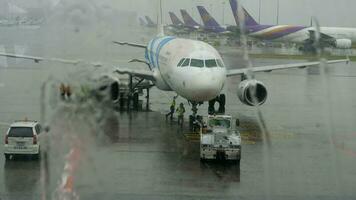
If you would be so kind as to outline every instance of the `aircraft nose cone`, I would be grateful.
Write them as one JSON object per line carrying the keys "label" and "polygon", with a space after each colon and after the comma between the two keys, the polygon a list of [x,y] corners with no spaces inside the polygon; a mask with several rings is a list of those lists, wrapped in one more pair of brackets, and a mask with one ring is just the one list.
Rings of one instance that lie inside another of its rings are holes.
{"label": "aircraft nose cone", "polygon": [[206,74],[195,78],[194,80],[191,80],[191,84],[187,85],[187,87],[189,91],[190,100],[196,101],[198,102],[207,101],[212,99],[219,95],[222,89],[224,83],[223,78],[223,77],[216,74]]}

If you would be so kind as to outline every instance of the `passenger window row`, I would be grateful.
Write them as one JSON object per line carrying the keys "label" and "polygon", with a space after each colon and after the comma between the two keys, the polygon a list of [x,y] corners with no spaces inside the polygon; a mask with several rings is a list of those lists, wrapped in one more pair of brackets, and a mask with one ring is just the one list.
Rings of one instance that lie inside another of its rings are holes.
{"label": "passenger window row", "polygon": [[180,60],[180,62],[176,65],[179,67],[189,67],[189,66],[193,67],[197,67],[201,68],[205,67],[209,68],[218,67],[224,67],[223,62],[219,59],[214,59],[204,60],[196,59],[184,58]]}

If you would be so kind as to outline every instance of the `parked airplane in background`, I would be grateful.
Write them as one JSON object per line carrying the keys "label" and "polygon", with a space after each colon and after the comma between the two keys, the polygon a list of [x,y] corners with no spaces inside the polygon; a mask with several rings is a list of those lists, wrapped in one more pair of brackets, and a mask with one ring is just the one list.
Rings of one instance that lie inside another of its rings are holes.
{"label": "parked airplane in background", "polygon": [[147,27],[156,28],[157,26],[157,24],[152,21],[154,20],[150,20],[152,19],[148,16],[145,16],[145,18],[147,22]]}
{"label": "parked airplane in background", "polygon": [[147,24],[142,17],[139,17],[139,20],[140,26],[147,26]]}
{"label": "parked airplane in background", "polygon": [[227,33],[230,31],[227,31],[226,27],[222,27],[210,14],[205,8],[206,7],[201,6],[197,6],[199,12],[201,17],[204,24],[204,29],[207,31],[217,33]]}
{"label": "parked airplane in background", "polygon": [[191,29],[198,30],[203,30],[203,26],[196,22],[189,14],[185,9],[181,9],[180,11],[184,22],[185,26]]}
{"label": "parked airplane in background", "polygon": [[172,23],[171,25],[166,26],[172,33],[177,34],[188,34],[192,31],[187,27],[186,27],[184,23],[172,12],[169,12],[169,13]]}
{"label": "parked airplane in background", "polygon": [[182,28],[184,27],[184,23],[174,14],[176,13],[170,12],[169,11],[170,18],[172,22],[172,25],[178,28]]}
{"label": "parked airplane in background", "polygon": [[[267,40],[279,42],[283,42],[294,43],[304,45],[299,49],[308,51],[309,50],[315,50],[315,46],[317,35],[317,31],[315,27],[300,26],[284,25],[262,25],[256,22],[250,14],[243,8],[241,10],[243,13],[244,19],[243,23],[244,31],[248,36],[256,38],[263,40]],[[320,47],[333,47],[343,49],[347,49],[352,47],[352,44],[356,44],[356,28],[323,27],[320,27]],[[238,27],[240,23],[238,12],[238,5],[237,0],[230,0],[230,3],[235,20]]]}

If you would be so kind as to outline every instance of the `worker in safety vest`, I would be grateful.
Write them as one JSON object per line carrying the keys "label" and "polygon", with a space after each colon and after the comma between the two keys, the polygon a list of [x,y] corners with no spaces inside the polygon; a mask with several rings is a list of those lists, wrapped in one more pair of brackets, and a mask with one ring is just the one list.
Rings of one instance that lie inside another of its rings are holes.
{"label": "worker in safety vest", "polygon": [[66,94],[68,99],[70,99],[70,98],[72,94],[71,88],[70,85],[67,85],[66,90],[65,88]]}
{"label": "worker in safety vest", "polygon": [[173,120],[173,115],[175,111],[176,104],[176,100],[177,96],[173,97],[173,98],[170,108],[170,112],[166,114],[166,118],[167,120],[168,116],[170,116],[170,120]]}
{"label": "worker in safety vest", "polygon": [[63,101],[65,99],[66,91],[66,87],[63,82],[62,84],[61,82],[60,86],[59,91],[60,89],[60,94]]}
{"label": "worker in safety vest", "polygon": [[183,103],[180,103],[180,104],[176,111],[177,111],[178,115],[178,124],[182,126],[183,126],[184,117],[185,109]]}

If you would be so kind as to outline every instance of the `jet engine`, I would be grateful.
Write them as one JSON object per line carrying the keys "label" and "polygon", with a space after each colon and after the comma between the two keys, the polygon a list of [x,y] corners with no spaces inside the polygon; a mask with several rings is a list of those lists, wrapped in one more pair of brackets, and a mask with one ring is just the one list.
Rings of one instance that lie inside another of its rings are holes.
{"label": "jet engine", "polygon": [[335,42],[335,47],[341,49],[350,49],[352,46],[352,41],[349,39],[336,39]]}
{"label": "jet engine", "polygon": [[255,106],[264,104],[267,99],[267,90],[265,86],[262,82],[255,80],[243,80],[239,85],[237,93],[238,97],[242,103],[243,103],[249,106]]}
{"label": "jet engine", "polygon": [[101,76],[95,79],[93,85],[94,89],[92,92],[97,99],[97,100],[102,101],[110,101],[114,104],[118,102],[120,95],[120,83],[118,78],[112,75],[101,75]]}

